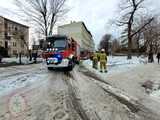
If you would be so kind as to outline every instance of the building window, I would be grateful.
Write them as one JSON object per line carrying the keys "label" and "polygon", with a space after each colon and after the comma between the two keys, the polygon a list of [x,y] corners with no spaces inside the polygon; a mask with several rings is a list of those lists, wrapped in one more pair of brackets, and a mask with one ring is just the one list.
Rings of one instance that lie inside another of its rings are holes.
{"label": "building window", "polygon": [[24,50],[21,51],[22,55],[24,55]]}
{"label": "building window", "polygon": [[13,47],[16,47],[17,46],[16,42],[13,42]]}
{"label": "building window", "polygon": [[13,55],[17,55],[17,50],[13,50]]}
{"label": "building window", "polygon": [[22,35],[20,36],[21,40],[24,40],[26,38],[24,37],[26,36]]}
{"label": "building window", "polygon": [[21,47],[24,48],[24,44],[21,44]]}
{"label": "building window", "polygon": [[15,29],[16,33],[18,30],[18,28],[16,26]]}
{"label": "building window", "polygon": [[2,46],[3,42],[1,40],[0,42],[0,46]]}
{"label": "building window", "polygon": [[11,37],[9,32],[5,32],[5,39],[10,40],[11,40]]}
{"label": "building window", "polygon": [[13,28],[15,28],[14,24],[12,24],[12,30],[16,30]]}

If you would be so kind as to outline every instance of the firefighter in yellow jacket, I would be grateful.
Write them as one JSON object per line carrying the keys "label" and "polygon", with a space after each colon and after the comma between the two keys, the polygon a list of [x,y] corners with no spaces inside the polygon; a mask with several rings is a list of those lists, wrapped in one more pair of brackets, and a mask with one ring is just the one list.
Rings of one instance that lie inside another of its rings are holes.
{"label": "firefighter in yellow jacket", "polygon": [[98,52],[97,50],[94,54],[93,52],[93,58],[92,56],[93,62],[93,68],[98,69]]}
{"label": "firefighter in yellow jacket", "polygon": [[103,72],[103,68],[105,73],[106,71],[107,73],[107,65],[106,67],[107,61],[107,56],[104,49],[102,49],[100,55],[99,53],[100,66],[100,72]]}

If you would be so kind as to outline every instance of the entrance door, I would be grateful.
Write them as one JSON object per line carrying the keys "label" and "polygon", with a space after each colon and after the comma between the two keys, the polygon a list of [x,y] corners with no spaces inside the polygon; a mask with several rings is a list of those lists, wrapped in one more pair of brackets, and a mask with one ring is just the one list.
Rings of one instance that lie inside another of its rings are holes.
{"label": "entrance door", "polygon": [[5,41],[5,48],[8,49],[8,41]]}
{"label": "entrance door", "polygon": [[8,55],[8,41],[5,41],[5,54],[7,58]]}

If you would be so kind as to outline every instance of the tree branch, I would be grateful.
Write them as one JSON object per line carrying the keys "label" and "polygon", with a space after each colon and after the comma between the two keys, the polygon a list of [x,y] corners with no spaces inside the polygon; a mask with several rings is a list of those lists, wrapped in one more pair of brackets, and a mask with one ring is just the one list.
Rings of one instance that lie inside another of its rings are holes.
{"label": "tree branch", "polygon": [[154,20],[154,18],[152,18],[140,28],[135,32],[131,35],[132,37],[143,30],[144,28]]}

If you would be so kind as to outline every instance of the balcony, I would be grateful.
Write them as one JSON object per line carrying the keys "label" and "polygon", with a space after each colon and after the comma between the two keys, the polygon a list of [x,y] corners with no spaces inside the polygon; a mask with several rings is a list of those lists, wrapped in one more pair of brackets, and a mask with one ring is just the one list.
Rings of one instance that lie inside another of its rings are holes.
{"label": "balcony", "polygon": [[7,40],[11,40],[11,35],[9,33],[5,32],[5,39]]}

